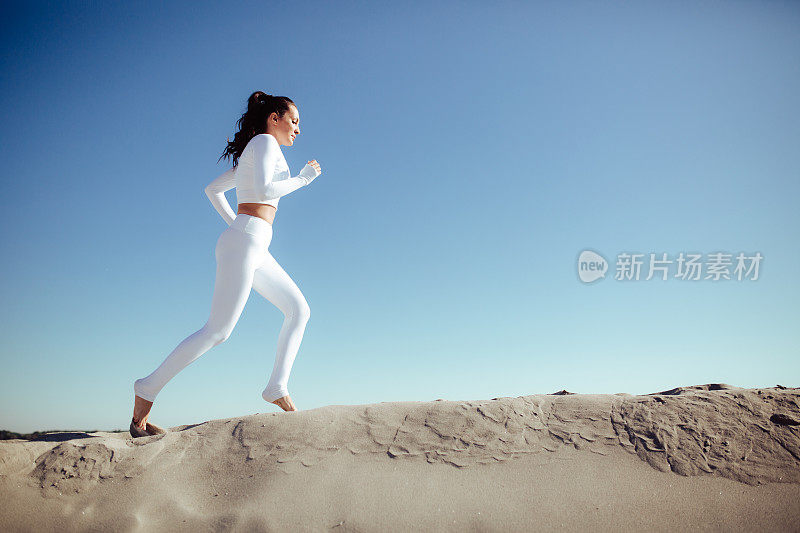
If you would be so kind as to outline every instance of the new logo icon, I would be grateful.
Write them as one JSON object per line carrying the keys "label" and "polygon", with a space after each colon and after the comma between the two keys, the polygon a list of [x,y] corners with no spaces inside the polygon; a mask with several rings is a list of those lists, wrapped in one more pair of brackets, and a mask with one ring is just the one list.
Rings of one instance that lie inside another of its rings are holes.
{"label": "new logo icon", "polygon": [[590,283],[604,277],[608,269],[608,262],[601,255],[589,250],[583,250],[578,259],[578,275],[581,281],[585,283]]}

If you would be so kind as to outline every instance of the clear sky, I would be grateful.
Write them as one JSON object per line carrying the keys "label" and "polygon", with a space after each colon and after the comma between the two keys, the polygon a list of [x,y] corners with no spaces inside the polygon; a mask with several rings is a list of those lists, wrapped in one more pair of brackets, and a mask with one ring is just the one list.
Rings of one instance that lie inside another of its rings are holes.
{"label": "clear sky", "polygon": [[[555,392],[643,394],[705,382],[745,387],[800,385],[800,250],[800,3],[770,1],[684,2],[192,2],[102,2],[90,7],[65,2],[5,4],[1,33],[2,211],[0,427],[14,431],[127,428],[132,413],[134,380],[152,372],[180,341],[206,323],[213,293],[216,239],[226,226],[204,195],[204,186],[230,166],[218,159],[253,90],[288,96],[299,105],[301,135],[283,152],[295,176],[308,159],[318,159],[324,173],[311,184],[280,200],[270,251],[303,291],[312,313],[288,386],[297,408],[390,401],[468,400]],[[232,336],[181,371],[159,394],[150,420],[164,427],[280,410],[260,397],[272,369],[283,314],[254,290]],[[614,274],[618,253],[665,254],[674,261],[680,253],[762,255],[757,279],[666,279],[616,280]],[[586,249],[602,255],[610,265],[605,278],[586,284],[578,278],[577,258]]]}

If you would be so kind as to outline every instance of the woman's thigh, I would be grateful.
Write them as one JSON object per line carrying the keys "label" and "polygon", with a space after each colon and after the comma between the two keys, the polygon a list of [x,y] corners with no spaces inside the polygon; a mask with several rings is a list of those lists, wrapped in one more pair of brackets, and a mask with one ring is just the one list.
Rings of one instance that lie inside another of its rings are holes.
{"label": "woman's thigh", "polygon": [[260,261],[260,248],[257,242],[249,236],[235,230],[229,229],[218,241],[216,251],[217,264],[214,291],[208,325],[212,331],[221,332],[226,336],[231,333],[242,312],[250,293],[254,273]]}
{"label": "woman's thigh", "polygon": [[290,316],[303,315],[307,317],[310,312],[309,307],[305,298],[297,285],[268,251],[260,266],[256,269],[253,279],[253,288],[260,294],[276,306],[285,314]]}

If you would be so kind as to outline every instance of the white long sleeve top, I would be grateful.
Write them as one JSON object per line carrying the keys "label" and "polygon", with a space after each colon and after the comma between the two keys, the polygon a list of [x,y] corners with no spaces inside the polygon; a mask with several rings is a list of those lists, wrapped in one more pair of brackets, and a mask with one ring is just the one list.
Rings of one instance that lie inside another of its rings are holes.
{"label": "white long sleeve top", "polygon": [[272,134],[265,133],[256,135],[249,141],[239,158],[236,166],[223,173],[205,187],[205,191],[211,203],[229,226],[237,216],[225,197],[225,191],[236,188],[237,203],[261,203],[271,205],[277,209],[279,198],[309,184],[319,175],[315,167],[307,164],[296,177],[291,177],[290,171],[276,138]]}

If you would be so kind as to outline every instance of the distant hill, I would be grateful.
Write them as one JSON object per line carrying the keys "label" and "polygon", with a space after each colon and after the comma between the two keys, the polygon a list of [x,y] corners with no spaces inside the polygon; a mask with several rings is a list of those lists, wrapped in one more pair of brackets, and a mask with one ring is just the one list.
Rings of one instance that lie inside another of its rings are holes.
{"label": "distant hill", "polygon": [[[46,435],[52,433],[95,433],[102,430],[54,430],[38,431],[31,433],[23,434],[0,429],[0,440],[20,439],[33,440],[37,440],[41,439]],[[116,430],[106,431],[111,433],[120,432],[124,430],[118,429]]]}

